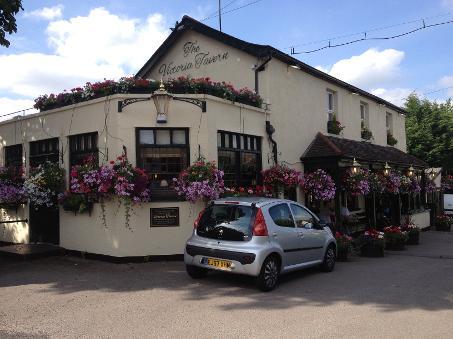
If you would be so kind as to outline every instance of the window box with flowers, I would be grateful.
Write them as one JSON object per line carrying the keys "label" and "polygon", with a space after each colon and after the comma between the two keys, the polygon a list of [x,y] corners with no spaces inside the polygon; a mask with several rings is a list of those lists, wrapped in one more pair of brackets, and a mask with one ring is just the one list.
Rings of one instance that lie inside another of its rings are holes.
{"label": "window box with flowers", "polygon": [[378,231],[374,229],[368,229],[361,235],[360,240],[360,255],[366,257],[384,257],[384,248],[385,244],[384,239],[384,233]]}
{"label": "window box with flowers", "polygon": [[371,131],[365,125],[361,130],[361,138],[368,141],[372,139],[373,135]]}
{"label": "window box with flowers", "polygon": [[402,229],[401,227],[397,226],[390,226],[384,228],[385,249],[390,250],[398,250],[396,251],[404,250],[407,239],[407,232]]}
{"label": "window box with flowers", "polygon": [[395,146],[396,145],[398,141],[397,140],[392,134],[393,133],[388,132],[387,135],[387,145],[391,146]]}
{"label": "window box with flowers", "polygon": [[335,114],[331,117],[333,118],[327,122],[327,132],[331,134],[338,135],[340,134],[345,127],[338,121]]}

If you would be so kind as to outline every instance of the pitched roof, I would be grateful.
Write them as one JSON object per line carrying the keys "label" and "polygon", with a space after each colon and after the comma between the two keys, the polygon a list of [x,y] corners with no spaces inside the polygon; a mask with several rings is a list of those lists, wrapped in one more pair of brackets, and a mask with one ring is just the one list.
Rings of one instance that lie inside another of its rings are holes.
{"label": "pitched roof", "polygon": [[406,112],[404,109],[366,91],[347,83],[332,76],[298,60],[283,52],[269,45],[263,45],[250,43],[214,29],[186,15],[175,27],[172,32],[141,69],[137,72],[136,77],[144,77],[155,64],[164,56],[167,51],[180,36],[187,30],[192,30],[228,45],[259,58],[270,56],[275,58],[289,65],[296,66],[306,73],[346,89],[354,93],[357,93],[378,103],[386,106],[398,112],[405,114]]}
{"label": "pitched roof", "polygon": [[363,141],[359,141],[324,135],[319,131],[315,138],[301,157],[302,161],[313,159],[330,157],[355,158],[358,160],[373,162],[387,162],[390,164],[408,166],[412,165],[416,167],[427,168],[428,164],[412,155],[406,153],[394,147],[377,145]]}

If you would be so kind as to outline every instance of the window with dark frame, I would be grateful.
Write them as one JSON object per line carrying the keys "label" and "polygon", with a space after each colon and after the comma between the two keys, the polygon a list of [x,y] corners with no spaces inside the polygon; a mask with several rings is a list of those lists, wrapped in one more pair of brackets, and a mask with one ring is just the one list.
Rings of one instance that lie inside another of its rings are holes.
{"label": "window with dark frame", "polygon": [[59,159],[59,138],[51,138],[37,141],[30,142],[30,154],[29,159],[31,167],[36,167],[45,162],[48,161],[55,163],[58,163]]}
{"label": "window with dark frame", "polygon": [[176,200],[178,198],[172,187],[173,178],[177,178],[180,172],[189,166],[190,153],[189,152],[189,130],[186,128],[136,128],[136,134],[137,166],[144,169],[148,173],[150,180],[150,201]]}
{"label": "window with dark frame", "polygon": [[4,151],[5,161],[5,166],[8,167],[12,166],[13,167],[19,167],[23,165],[23,151],[22,144],[18,144],[16,145],[6,146],[4,147],[5,153]]}
{"label": "window with dark frame", "polygon": [[69,136],[70,152],[70,166],[80,165],[84,160],[90,156],[92,156],[97,160],[99,159],[98,140],[98,132],[93,132],[91,133],[87,133]]}
{"label": "window with dark frame", "polygon": [[257,136],[222,131],[218,131],[217,137],[218,151],[218,166],[224,173],[225,187],[247,187],[256,185],[261,183],[261,171],[262,167],[261,146],[261,137]]}

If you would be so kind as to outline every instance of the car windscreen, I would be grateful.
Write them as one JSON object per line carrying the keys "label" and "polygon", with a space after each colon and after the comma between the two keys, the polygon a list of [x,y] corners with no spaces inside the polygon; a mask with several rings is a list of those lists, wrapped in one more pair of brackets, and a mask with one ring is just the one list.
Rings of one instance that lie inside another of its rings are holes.
{"label": "car windscreen", "polygon": [[250,239],[252,234],[251,228],[254,217],[254,209],[249,206],[221,204],[217,204],[207,207],[200,219],[197,229],[197,235],[208,238],[235,241],[245,241]]}

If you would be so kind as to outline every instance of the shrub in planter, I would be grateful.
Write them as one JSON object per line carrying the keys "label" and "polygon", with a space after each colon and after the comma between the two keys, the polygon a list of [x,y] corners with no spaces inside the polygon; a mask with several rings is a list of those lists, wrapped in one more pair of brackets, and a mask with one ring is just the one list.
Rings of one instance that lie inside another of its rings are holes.
{"label": "shrub in planter", "polygon": [[407,240],[406,244],[409,245],[418,245],[419,243],[420,234],[420,230],[414,223],[409,220],[401,226],[403,232],[406,232],[407,236]]}
{"label": "shrub in planter", "polygon": [[340,232],[336,232],[335,236],[337,243],[337,261],[347,261],[352,248],[352,241],[353,239],[349,236]]}
{"label": "shrub in planter", "polygon": [[367,257],[384,257],[384,247],[385,246],[384,239],[384,233],[378,231],[374,229],[370,229],[366,231],[360,238],[360,255]]}
{"label": "shrub in planter", "polygon": [[407,239],[407,232],[403,231],[401,227],[397,226],[390,226],[384,228],[385,249],[390,250],[404,250]]}
{"label": "shrub in planter", "polygon": [[58,198],[60,204],[64,210],[70,212],[74,212],[74,214],[81,213],[88,213],[91,215],[93,205],[93,201],[90,201],[87,195],[83,194],[72,193],[71,191],[66,191],[60,194]]}
{"label": "shrub in planter", "polygon": [[372,133],[367,127],[363,127],[361,131],[361,138],[365,140],[369,140],[373,137]]}
{"label": "shrub in planter", "polygon": [[339,135],[344,128],[345,128],[337,119],[335,115],[332,118],[332,120],[328,121],[327,125],[327,129],[328,133],[332,134]]}
{"label": "shrub in planter", "polygon": [[436,225],[436,230],[439,231],[450,232],[451,230],[451,226],[453,223],[453,218],[445,214],[443,214],[436,217],[436,222],[435,227]]}
{"label": "shrub in planter", "polygon": [[397,140],[391,133],[388,133],[387,136],[387,144],[391,146],[392,146],[396,145],[398,141]]}

